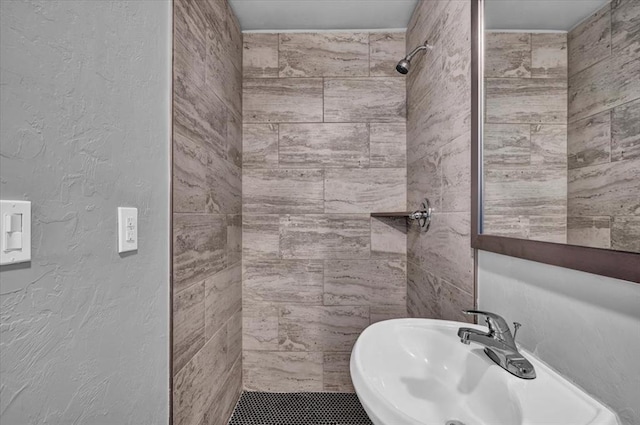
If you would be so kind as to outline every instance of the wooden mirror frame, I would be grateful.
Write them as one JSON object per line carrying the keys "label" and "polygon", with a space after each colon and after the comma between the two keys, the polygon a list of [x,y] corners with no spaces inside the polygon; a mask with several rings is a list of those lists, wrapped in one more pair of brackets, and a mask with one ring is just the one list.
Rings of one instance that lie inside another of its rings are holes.
{"label": "wooden mirror frame", "polygon": [[482,212],[482,173],[483,89],[483,82],[484,0],[472,0],[471,41],[472,104],[471,189],[472,218],[471,225],[471,244],[472,248],[543,263],[633,282],[640,283],[640,254],[606,249],[513,238],[481,234]]}

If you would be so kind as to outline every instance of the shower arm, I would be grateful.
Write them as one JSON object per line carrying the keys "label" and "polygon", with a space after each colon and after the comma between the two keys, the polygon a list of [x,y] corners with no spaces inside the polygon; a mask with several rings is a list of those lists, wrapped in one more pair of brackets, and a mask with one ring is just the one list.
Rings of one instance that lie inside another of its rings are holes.
{"label": "shower arm", "polygon": [[419,52],[425,50],[432,50],[433,46],[428,44],[428,42],[425,42],[424,44],[417,47],[412,51],[405,57],[405,60],[410,61],[412,60],[413,56],[414,56]]}

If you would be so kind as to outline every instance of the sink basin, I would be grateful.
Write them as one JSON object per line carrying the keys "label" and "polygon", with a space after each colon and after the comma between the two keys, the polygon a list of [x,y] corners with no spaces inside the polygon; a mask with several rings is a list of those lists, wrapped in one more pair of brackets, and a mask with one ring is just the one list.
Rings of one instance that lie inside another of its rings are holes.
{"label": "sink basin", "polygon": [[473,327],[486,331],[485,327],[458,322],[424,319],[396,319],[373,324],[360,335],[352,351],[350,367],[354,386],[361,403],[375,425],[588,425],[619,425],[616,416],[606,407],[572,384],[527,352],[520,350],[535,367],[537,378],[527,381],[514,376],[490,361],[479,344],[463,345],[457,336],[457,329],[462,326]]}

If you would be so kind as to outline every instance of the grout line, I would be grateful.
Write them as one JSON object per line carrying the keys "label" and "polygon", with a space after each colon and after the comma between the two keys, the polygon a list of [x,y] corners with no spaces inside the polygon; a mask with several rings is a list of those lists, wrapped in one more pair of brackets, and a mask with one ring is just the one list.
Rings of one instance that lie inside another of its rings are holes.
{"label": "grout line", "polygon": [[322,121],[324,124],[325,120],[325,79],[323,76],[322,81]]}

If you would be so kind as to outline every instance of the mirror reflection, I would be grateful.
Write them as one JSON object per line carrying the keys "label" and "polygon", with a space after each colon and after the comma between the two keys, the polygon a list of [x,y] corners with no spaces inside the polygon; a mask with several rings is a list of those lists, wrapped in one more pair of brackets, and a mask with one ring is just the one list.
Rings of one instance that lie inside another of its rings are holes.
{"label": "mirror reflection", "polygon": [[483,154],[483,218],[482,233],[487,234],[635,252],[640,252],[640,0],[602,0],[529,2],[520,0],[487,0],[485,4]]}

